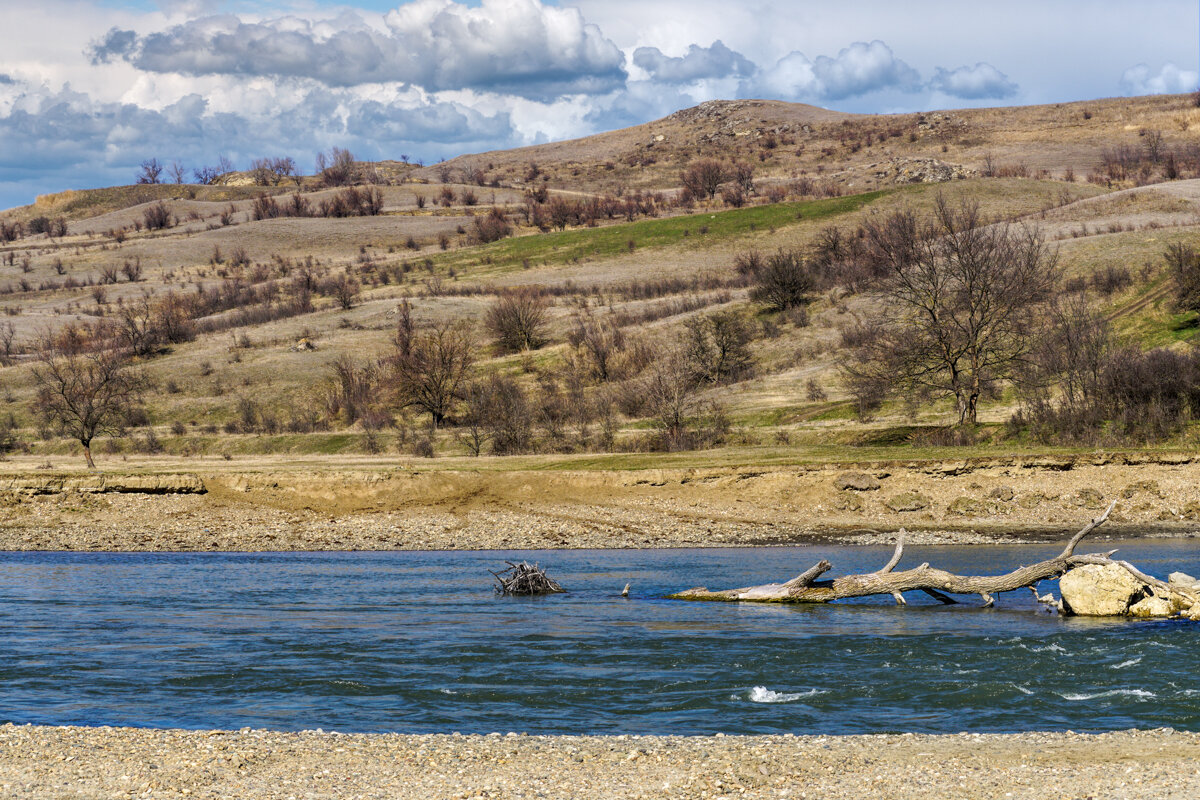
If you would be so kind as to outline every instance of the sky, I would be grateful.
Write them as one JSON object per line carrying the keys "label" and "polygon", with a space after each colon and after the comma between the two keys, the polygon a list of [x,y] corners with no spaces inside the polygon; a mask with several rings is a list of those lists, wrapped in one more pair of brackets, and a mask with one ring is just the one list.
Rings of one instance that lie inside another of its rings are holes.
{"label": "sky", "polygon": [[652,120],[707,100],[754,97],[803,102],[849,112],[894,113],[950,108],[1033,104],[1195,90],[1200,79],[1200,5],[1194,0],[1017,0],[979,4],[960,0],[818,0],[469,0],[360,0],[344,3],[321,0],[0,0],[0,208],[29,203],[40,193],[133,182],[140,162],[151,157],[192,169],[228,158],[241,169],[256,157],[290,156],[310,172],[317,152],[344,146],[361,159],[406,158],[432,163],[455,155],[577,137]]}

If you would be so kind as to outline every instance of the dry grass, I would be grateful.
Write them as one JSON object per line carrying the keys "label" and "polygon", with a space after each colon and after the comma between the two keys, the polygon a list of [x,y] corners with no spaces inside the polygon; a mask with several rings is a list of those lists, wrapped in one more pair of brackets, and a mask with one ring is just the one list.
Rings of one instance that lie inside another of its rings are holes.
{"label": "dry grass", "polygon": [[[1086,172],[1103,148],[1136,137],[1139,127],[1159,127],[1177,139],[1183,98],[1159,97],[1018,109],[957,111],[939,116],[858,117],[787,104],[746,102],[706,106],[658,122],[583,140],[465,158],[449,163],[456,181],[469,166],[505,187],[450,185],[459,200],[449,209],[436,204],[442,188],[435,168],[406,168],[396,174],[411,182],[384,187],[384,214],[379,217],[248,219],[257,187],[126,187],[50,196],[9,216],[68,215],[72,234],[55,242],[36,236],[0,248],[14,255],[14,264],[0,266],[0,288],[29,281],[30,290],[0,295],[0,306],[21,312],[0,318],[17,326],[19,343],[72,319],[91,320],[143,295],[210,287],[240,272],[227,262],[236,251],[273,269],[295,268],[309,258],[318,274],[370,276],[369,268],[410,269],[384,285],[365,284],[357,305],[348,311],[319,296],[313,313],[200,337],[142,365],[158,387],[151,401],[154,425],[173,452],[351,452],[363,446],[361,430],[262,437],[204,433],[233,419],[241,397],[282,418],[301,405],[313,405],[333,359],[343,354],[367,360],[389,351],[398,301],[408,298],[419,325],[458,320],[479,323],[496,291],[515,286],[549,286],[560,292],[550,311],[551,346],[531,356],[497,357],[481,338],[481,367],[502,370],[532,389],[538,372],[560,373],[566,333],[579,307],[633,316],[679,298],[630,300],[614,290],[631,282],[702,276],[733,277],[733,257],[747,249],[806,248],[827,224],[852,231],[868,219],[900,207],[928,210],[937,194],[977,200],[990,217],[1037,223],[1057,245],[1068,276],[1085,277],[1110,267],[1131,269],[1135,284],[1101,301],[1123,337],[1150,345],[1190,340],[1194,331],[1172,311],[1160,262],[1167,243],[1195,238],[1200,181],[1192,180],[1116,192],[1089,183],[1029,178],[968,179],[932,185],[886,186],[873,176],[894,157],[932,157],[978,169],[987,154],[998,162]],[[752,458],[775,461],[799,445],[832,455],[866,432],[946,422],[946,409],[935,405],[918,413],[890,405],[869,426],[852,420],[839,376],[841,327],[873,309],[873,297],[819,298],[810,309],[811,324],[801,328],[748,302],[745,290],[732,289],[725,304],[658,318],[628,331],[662,349],[672,342],[687,316],[720,307],[743,310],[764,335],[754,342],[757,377],[705,393],[726,405],[739,428],[727,453],[669,457],[669,463]],[[857,192],[882,191],[820,202],[753,206],[735,211],[702,203],[690,213],[543,235],[523,228],[517,237],[481,247],[469,240],[473,214],[520,202],[534,160],[540,172],[532,181],[566,192],[674,190],[680,168],[694,157],[717,153],[753,162],[762,182],[786,182],[801,175]],[[0,413],[11,411],[30,431],[32,390],[27,364],[0,367]],[[129,231],[120,245],[105,233],[140,221],[146,204],[164,198],[181,225],[156,233]],[[105,305],[97,310],[91,282],[127,259],[142,264],[142,280],[105,286]],[[1004,400],[991,403],[983,419],[1002,423],[1013,406]],[[435,441],[442,455],[464,452],[450,431]],[[315,352],[292,352],[289,347],[302,336],[318,344]],[[334,192],[306,184],[305,195],[314,204]],[[70,277],[85,286],[39,289],[40,284]],[[646,421],[626,420],[622,437],[644,433]],[[38,443],[38,451],[69,452],[71,444]],[[825,400],[806,396],[810,379],[823,388]],[[476,193],[479,206],[460,204],[466,188]],[[591,456],[529,463],[590,463]],[[218,217],[233,203],[232,225],[222,226]],[[395,451],[395,433],[387,432],[385,446]],[[640,463],[637,456],[613,456],[622,463]],[[169,433],[180,422],[185,434]]]}

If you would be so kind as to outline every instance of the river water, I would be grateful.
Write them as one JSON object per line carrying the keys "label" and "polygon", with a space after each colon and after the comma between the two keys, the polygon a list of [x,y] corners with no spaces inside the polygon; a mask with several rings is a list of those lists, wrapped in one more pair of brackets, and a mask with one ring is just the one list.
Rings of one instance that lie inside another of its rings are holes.
{"label": "river water", "polygon": [[[1061,619],[1038,609],[1028,592],[1001,594],[996,609],[980,610],[976,597],[946,608],[917,593],[900,609],[887,597],[817,607],[689,602],[663,600],[663,594],[698,585],[725,588],[786,579],[826,557],[840,574],[878,569],[890,548],[804,547],[798,548],[628,551],[152,554],[0,553],[0,722],[234,729],[245,726],[289,730],[568,734],[846,733],[1059,730],[1089,731],[1163,726],[1200,731],[1200,625],[1160,621]],[[1062,545],[910,547],[900,568],[925,561],[961,573],[995,573],[1054,555]],[[1115,547],[1150,574],[1200,573],[1200,539],[1128,541],[1080,548],[1087,551]],[[571,593],[534,600],[495,597],[487,568],[500,569],[506,557],[540,561]],[[618,595],[626,581],[633,585],[628,600]]]}

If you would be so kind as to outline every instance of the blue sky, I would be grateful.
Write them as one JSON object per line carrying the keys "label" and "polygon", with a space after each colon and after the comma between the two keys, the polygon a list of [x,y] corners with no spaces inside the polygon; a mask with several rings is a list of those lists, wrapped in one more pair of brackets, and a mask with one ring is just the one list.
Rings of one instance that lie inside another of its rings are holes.
{"label": "blue sky", "polygon": [[0,53],[0,208],[29,202],[39,193],[131,181],[138,163],[149,156],[198,168],[225,155],[241,167],[257,156],[289,155],[310,170],[316,152],[337,144],[364,158],[414,158],[430,162],[464,153],[573,137],[650,120],[711,98],[760,97],[805,102],[852,112],[890,113],[939,108],[1044,103],[1123,95],[1189,91],[1197,87],[1200,12],[1194,0],[1091,1],[1021,0],[987,4],[945,0],[820,2],[761,0],[474,0],[362,0],[352,3],[218,0],[42,0],[38,4],[6,5]]}

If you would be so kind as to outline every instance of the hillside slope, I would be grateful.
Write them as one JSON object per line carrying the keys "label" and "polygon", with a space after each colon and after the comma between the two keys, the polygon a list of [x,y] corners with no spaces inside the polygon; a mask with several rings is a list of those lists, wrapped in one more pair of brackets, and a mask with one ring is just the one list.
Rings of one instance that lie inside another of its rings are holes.
{"label": "hillside slope", "polygon": [[[21,223],[24,234],[0,245],[0,435],[34,454],[69,454],[76,446],[38,418],[32,370],[36,341],[48,333],[124,335],[171,304],[184,310],[195,335],[156,343],[136,360],[156,388],[147,396],[148,416],[129,423],[134,436],[105,442],[112,455],[136,449],[191,453],[468,452],[460,405],[444,430],[428,431],[428,417],[400,406],[388,370],[401,303],[408,303],[419,332],[452,322],[472,326],[476,377],[509,379],[525,393],[531,435],[522,448],[563,453],[654,448],[660,423],[640,404],[647,369],[715,311],[733,314],[749,336],[750,368],[735,381],[705,386],[694,395],[695,409],[719,409],[706,423],[722,440],[775,459],[781,450],[905,453],[940,444],[935,435],[950,419],[945,403],[889,404],[870,422],[857,421],[840,371],[853,327],[879,307],[877,293],[822,285],[802,310],[772,311],[751,297],[751,279],[735,265],[745,254],[795,250],[806,255],[829,227],[852,238],[865,223],[898,208],[927,212],[938,197],[978,203],[988,218],[1036,226],[1057,253],[1072,293],[1087,288],[1092,306],[1109,318],[1122,344],[1189,348],[1197,335],[1193,317],[1176,311],[1162,252],[1173,242],[1194,242],[1200,229],[1200,165],[1193,164],[1200,113],[1190,97],[1151,97],[1034,107],[888,116],[847,115],[794,104],[759,101],[713,102],[640,126],[575,141],[469,156],[432,167],[397,169],[388,184],[330,188],[314,177],[280,186],[139,186],[64,193],[0,216],[6,224]],[[506,353],[484,322],[498,301],[516,288],[545,298],[544,345],[524,353]],[[702,157],[753,164],[755,190],[740,203],[680,197],[679,172]],[[600,379],[586,372],[581,330],[594,322],[619,330],[615,372]],[[333,363],[370,372],[369,415],[347,410]],[[983,411],[996,449],[1011,448],[997,432],[1016,407],[1013,393],[1000,391]],[[52,236],[31,230],[38,217],[65,226]],[[1175,180],[1166,180],[1167,156],[1177,154]],[[339,207],[351,191],[363,206]],[[486,226],[504,225],[494,242]],[[148,226],[160,211],[167,224]]]}

